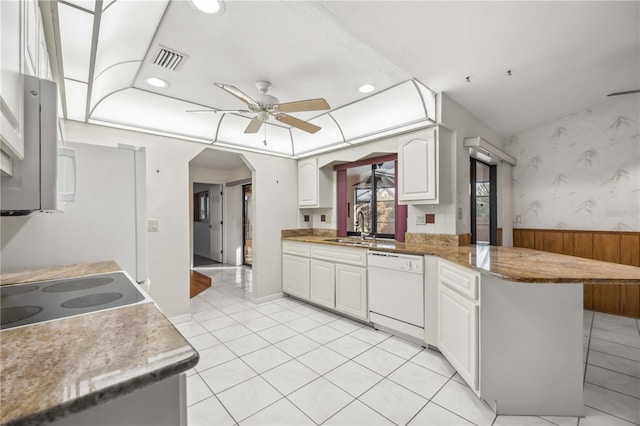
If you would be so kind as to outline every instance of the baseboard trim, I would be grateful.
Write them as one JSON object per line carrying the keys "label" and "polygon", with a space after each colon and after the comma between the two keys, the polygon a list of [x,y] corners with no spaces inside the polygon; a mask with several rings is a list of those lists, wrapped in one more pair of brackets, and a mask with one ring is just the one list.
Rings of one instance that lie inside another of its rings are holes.
{"label": "baseboard trim", "polygon": [[258,298],[252,296],[251,301],[256,304],[259,304],[278,299],[282,298],[286,295],[285,294],[281,292],[271,295],[265,296]]}
{"label": "baseboard trim", "polygon": [[169,318],[170,322],[174,324],[174,325],[177,324],[185,322],[191,321],[192,317],[193,316],[190,313],[186,314],[173,316]]}

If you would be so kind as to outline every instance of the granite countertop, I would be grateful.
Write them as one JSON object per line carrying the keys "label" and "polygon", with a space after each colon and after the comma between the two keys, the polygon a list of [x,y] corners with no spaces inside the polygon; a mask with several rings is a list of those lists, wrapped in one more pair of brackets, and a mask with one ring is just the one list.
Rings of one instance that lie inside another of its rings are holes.
{"label": "granite countertop", "polygon": [[[197,364],[199,355],[152,302],[148,302],[0,331],[0,412],[0,424],[5,425],[29,425],[46,423],[105,402],[187,370]],[[71,269],[85,273],[95,273],[97,269],[107,269],[106,262],[90,265],[76,265]],[[111,268],[108,272],[121,269],[111,261]],[[61,277],[58,275],[46,275],[46,279]]]}
{"label": "granite countertop", "polygon": [[5,285],[38,281],[41,281],[75,277],[85,275],[110,272],[121,270],[117,263],[113,261],[105,261],[96,263],[65,265],[9,273],[5,273],[0,276],[0,285]]}
{"label": "granite countertop", "polygon": [[471,245],[459,246],[432,245],[404,243],[393,241],[375,241],[367,240],[366,245],[360,246],[330,241],[335,238],[316,236],[283,237],[284,240],[328,244],[350,247],[358,247],[378,251],[417,255],[434,255],[466,267],[493,275],[501,279],[518,282],[537,283],[575,283],[598,284],[640,284],[640,268],[636,267],[522,248]]}

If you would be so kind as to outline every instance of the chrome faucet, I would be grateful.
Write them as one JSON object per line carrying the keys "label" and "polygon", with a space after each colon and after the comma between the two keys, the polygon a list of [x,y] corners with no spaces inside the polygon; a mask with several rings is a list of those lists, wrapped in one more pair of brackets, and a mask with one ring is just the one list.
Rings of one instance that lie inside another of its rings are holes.
{"label": "chrome faucet", "polygon": [[376,237],[375,233],[371,232],[367,233],[361,230],[360,237],[363,242],[367,237],[371,237],[375,243]]}

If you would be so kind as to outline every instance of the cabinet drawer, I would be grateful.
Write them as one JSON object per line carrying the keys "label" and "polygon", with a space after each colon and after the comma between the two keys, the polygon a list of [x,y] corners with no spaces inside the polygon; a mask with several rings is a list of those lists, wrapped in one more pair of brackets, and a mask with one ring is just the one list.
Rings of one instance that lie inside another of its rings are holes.
{"label": "cabinet drawer", "polygon": [[478,292],[479,274],[466,268],[454,264],[443,260],[439,260],[439,284],[448,286],[448,287],[457,291],[475,301],[478,299]]}
{"label": "cabinet drawer", "polygon": [[290,254],[300,256],[309,257],[310,253],[310,245],[306,243],[299,242],[293,241],[283,241],[282,246],[282,250],[283,254]]}
{"label": "cabinet drawer", "polygon": [[339,263],[360,266],[367,266],[367,250],[365,249],[348,248],[319,244],[313,244],[311,247],[311,258],[332,261]]}

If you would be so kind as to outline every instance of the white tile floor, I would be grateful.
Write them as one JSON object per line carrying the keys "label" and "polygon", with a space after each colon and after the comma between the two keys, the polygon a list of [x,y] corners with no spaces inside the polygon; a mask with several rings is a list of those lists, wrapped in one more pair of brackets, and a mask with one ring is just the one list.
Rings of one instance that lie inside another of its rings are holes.
{"label": "white tile floor", "polygon": [[192,322],[177,324],[178,328],[200,353],[200,362],[188,375],[188,425],[385,425],[468,425],[623,425],[640,424],[640,324],[636,320],[592,312],[584,312],[585,372],[585,418],[497,416],[468,387],[451,366],[437,351],[429,350],[290,298],[281,299],[258,305],[250,303],[251,279],[250,269],[243,267],[198,268],[213,279],[212,287],[191,300]]}

